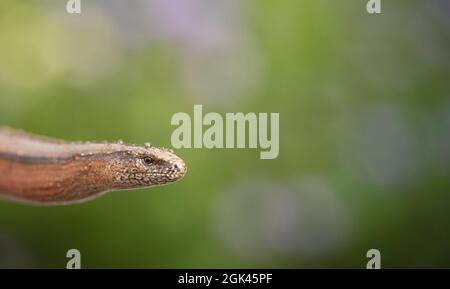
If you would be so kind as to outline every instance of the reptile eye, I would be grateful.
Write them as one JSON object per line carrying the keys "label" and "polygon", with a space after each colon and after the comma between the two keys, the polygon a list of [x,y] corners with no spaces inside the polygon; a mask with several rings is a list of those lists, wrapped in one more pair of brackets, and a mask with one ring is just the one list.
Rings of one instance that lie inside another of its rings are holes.
{"label": "reptile eye", "polygon": [[150,157],[144,157],[143,160],[144,164],[147,165],[151,165],[153,163],[153,159]]}

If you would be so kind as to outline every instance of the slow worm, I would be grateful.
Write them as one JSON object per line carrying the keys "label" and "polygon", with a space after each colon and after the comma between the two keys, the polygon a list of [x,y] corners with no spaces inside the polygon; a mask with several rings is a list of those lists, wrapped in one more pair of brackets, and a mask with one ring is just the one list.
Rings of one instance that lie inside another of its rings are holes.
{"label": "slow worm", "polygon": [[104,142],[69,142],[26,133],[15,129],[0,127],[0,195],[9,199],[21,202],[53,205],[79,203],[99,196],[110,191],[143,188],[172,183],[180,179],[186,174],[187,168],[183,160],[171,151],[163,148],[158,148],[148,144],[142,146],[125,144],[120,141],[114,143]]}

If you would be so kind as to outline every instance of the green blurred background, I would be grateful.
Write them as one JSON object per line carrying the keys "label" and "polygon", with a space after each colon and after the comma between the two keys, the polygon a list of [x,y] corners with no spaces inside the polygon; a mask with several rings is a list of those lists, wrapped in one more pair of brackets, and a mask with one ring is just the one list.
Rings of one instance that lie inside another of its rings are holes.
{"label": "green blurred background", "polygon": [[0,267],[65,268],[67,249],[80,249],[82,268],[268,267],[275,268],[365,268],[367,249],[376,248],[381,251],[381,267],[450,267],[450,2],[445,0],[399,1],[382,1],[382,15],[368,15],[365,0],[220,1],[216,0],[98,0],[82,1],[82,15],[69,15],[65,9],[66,1],[49,0],[33,1],[2,0],[0,4],[0,124],[67,140],[116,140],[170,147],[171,117],[176,111],[192,114],[193,104],[203,104],[204,112],[280,112],[280,156],[273,160],[259,160],[259,149],[181,149],[176,151],[189,165],[188,175],[181,181],[168,186],[136,191],[115,192],[85,204],[57,207],[35,207],[0,201]]}

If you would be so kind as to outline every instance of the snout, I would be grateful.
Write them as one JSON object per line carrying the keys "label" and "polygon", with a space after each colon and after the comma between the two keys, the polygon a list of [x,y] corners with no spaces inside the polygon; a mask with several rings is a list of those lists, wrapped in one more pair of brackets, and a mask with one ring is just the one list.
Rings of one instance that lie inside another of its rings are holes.
{"label": "snout", "polygon": [[187,171],[187,167],[185,163],[182,159],[178,159],[172,166],[173,171],[177,173],[178,178],[180,178],[184,177]]}
{"label": "snout", "polygon": [[185,176],[185,175],[187,171],[187,166],[183,160],[179,157],[172,153],[169,154],[167,160],[164,165],[165,169],[168,179],[169,182],[173,182],[178,180]]}

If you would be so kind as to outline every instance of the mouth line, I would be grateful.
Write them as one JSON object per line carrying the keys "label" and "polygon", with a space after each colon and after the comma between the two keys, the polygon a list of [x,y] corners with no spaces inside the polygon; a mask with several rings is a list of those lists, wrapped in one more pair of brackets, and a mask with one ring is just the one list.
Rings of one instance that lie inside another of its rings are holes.
{"label": "mouth line", "polygon": [[182,174],[178,173],[167,173],[169,174],[161,173],[153,173],[149,176],[175,176],[179,175],[182,176]]}

